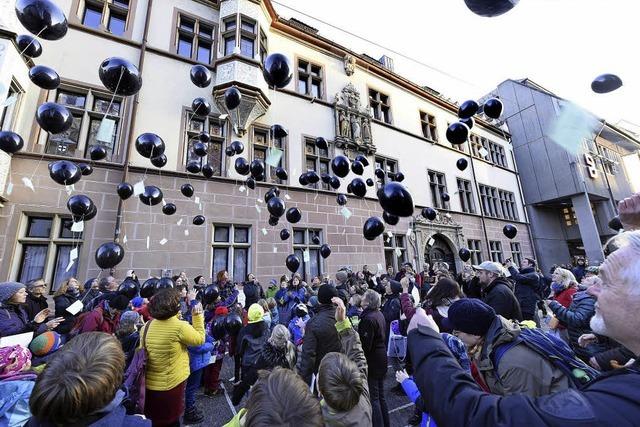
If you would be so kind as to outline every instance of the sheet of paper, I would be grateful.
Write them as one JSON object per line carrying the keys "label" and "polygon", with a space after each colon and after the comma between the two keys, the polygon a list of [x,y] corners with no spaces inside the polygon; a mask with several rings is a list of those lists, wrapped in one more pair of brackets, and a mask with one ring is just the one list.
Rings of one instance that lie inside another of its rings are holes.
{"label": "sheet of paper", "polygon": [[352,216],[352,212],[346,207],[342,207],[342,208],[340,211],[341,215],[347,219],[348,219]]}
{"label": "sheet of paper", "polygon": [[123,240],[123,244],[126,244],[128,240],[126,235],[124,235]]}
{"label": "sheet of paper", "polygon": [[489,153],[483,146],[478,152],[479,152],[479,155],[480,153],[482,157],[486,157]]}
{"label": "sheet of paper", "polygon": [[200,203],[200,199],[199,196],[196,196],[194,200],[194,201],[195,204],[199,204]]}
{"label": "sheet of paper", "polygon": [[72,185],[68,186],[70,185],[65,186],[65,190],[67,194],[67,195],[71,195],[71,193],[75,190],[75,186],[72,184]]}
{"label": "sheet of paper", "polygon": [[78,248],[73,248],[70,252],[70,253],[69,257],[72,261],[77,259],[78,257]]}
{"label": "sheet of paper", "polygon": [[183,220],[183,218],[181,218],[177,221],[177,225],[180,226],[182,224]]}
{"label": "sheet of paper", "polygon": [[287,194],[284,195],[284,196],[286,200],[290,200],[292,198]]}
{"label": "sheet of paper", "polygon": [[115,127],[116,122],[112,119],[104,118],[101,122],[97,132],[96,139],[98,142],[102,142],[110,144],[113,142],[113,138]]}
{"label": "sheet of paper", "polygon": [[144,181],[140,180],[142,181],[137,182],[133,187],[134,191],[133,195],[136,196],[143,193],[145,188]]}
{"label": "sheet of paper", "polygon": [[380,273],[378,272],[383,272],[383,270],[384,270],[382,265],[379,262],[377,265],[377,272]]}
{"label": "sheet of paper", "polygon": [[265,162],[268,165],[274,167],[278,167],[280,164],[281,159],[283,155],[283,151],[275,147],[272,147],[267,150],[267,154]]}
{"label": "sheet of paper", "polygon": [[310,254],[309,250],[305,250],[304,252],[303,250],[303,261],[305,262],[309,262],[310,260]]}
{"label": "sheet of paper", "polygon": [[161,244],[159,245],[164,245],[169,241],[165,238],[161,239],[159,243]]}
{"label": "sheet of paper", "polygon": [[150,247],[150,236],[147,236],[146,239],[146,248],[149,249]]}
{"label": "sheet of paper", "polygon": [[277,253],[278,251],[277,247],[275,245],[273,248],[273,253]]}
{"label": "sheet of paper", "polygon": [[67,265],[65,269],[65,272],[69,272],[74,264],[75,264],[75,260],[69,260]]}
{"label": "sheet of paper", "polygon": [[12,194],[13,188],[13,183],[11,182],[10,181],[7,185],[6,190],[7,191],[5,191],[8,196]]}
{"label": "sheet of paper", "polygon": [[433,245],[435,242],[436,241],[432,238],[430,238],[427,243],[428,246],[433,246]]}
{"label": "sheet of paper", "polygon": [[84,231],[84,221],[80,221],[78,222],[74,222],[71,227],[71,231],[79,233]]}
{"label": "sheet of paper", "polygon": [[420,294],[417,286],[414,284],[413,288],[411,292],[412,296],[413,296],[414,302],[415,304],[420,305]]}
{"label": "sheet of paper", "polygon": [[244,192],[245,191],[245,187],[246,186],[242,185],[239,187],[239,191],[241,192]]}
{"label": "sheet of paper", "polygon": [[402,256],[402,250],[399,248],[395,248],[395,254],[397,258],[398,256],[398,258]]}
{"label": "sheet of paper", "polygon": [[164,196],[162,200],[162,205],[165,206],[166,206],[166,203],[167,205],[165,198],[164,200]]}
{"label": "sheet of paper", "polygon": [[268,230],[267,232],[266,228],[262,228],[261,231],[263,235],[267,235],[268,234]]}
{"label": "sheet of paper", "polygon": [[184,231],[184,235],[187,236],[189,236],[189,229],[185,229]]}
{"label": "sheet of paper", "polygon": [[410,228],[409,227],[406,233],[406,236],[409,237],[410,237],[412,233],[412,229]]}
{"label": "sheet of paper", "polygon": [[23,177],[22,180],[23,184],[28,188],[35,192],[35,190],[32,182],[30,178],[26,177]]}
{"label": "sheet of paper", "polygon": [[83,307],[83,303],[79,300],[78,300],[72,304],[68,307],[66,309],[70,314],[75,315],[81,311]]}
{"label": "sheet of paper", "polygon": [[17,96],[18,95],[14,94],[7,98],[6,98],[2,104],[0,104],[0,107],[5,107],[9,106],[13,104],[17,101]]}
{"label": "sheet of paper", "polygon": [[0,338],[0,347],[6,347],[11,346],[20,345],[25,348],[28,348],[29,343],[32,341],[34,333],[32,332],[28,332],[22,334],[12,335]]}
{"label": "sheet of paper", "polygon": [[261,213],[261,210],[260,205],[259,207],[256,203],[255,205],[255,208],[258,213]]}
{"label": "sheet of paper", "polygon": [[585,110],[570,102],[563,102],[560,113],[554,123],[550,127],[549,136],[552,141],[574,155],[579,153],[584,139],[593,139],[594,134],[600,123],[596,118]]}

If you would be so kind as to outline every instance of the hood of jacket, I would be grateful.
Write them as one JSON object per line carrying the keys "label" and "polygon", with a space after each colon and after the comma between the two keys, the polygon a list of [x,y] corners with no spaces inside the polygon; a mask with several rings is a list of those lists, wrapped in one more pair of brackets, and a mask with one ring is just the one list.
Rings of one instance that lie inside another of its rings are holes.
{"label": "hood of jacket", "polygon": [[491,325],[486,335],[485,336],[481,354],[481,360],[483,361],[489,357],[495,348],[503,344],[514,341],[520,334],[521,329],[518,323],[507,319],[498,315]]}
{"label": "hood of jacket", "polygon": [[324,400],[321,401],[321,407],[325,426],[340,427],[351,427],[368,426],[372,425],[372,413],[371,404],[364,392],[360,397],[359,403],[349,411],[343,412],[339,412],[332,409],[328,406]]}

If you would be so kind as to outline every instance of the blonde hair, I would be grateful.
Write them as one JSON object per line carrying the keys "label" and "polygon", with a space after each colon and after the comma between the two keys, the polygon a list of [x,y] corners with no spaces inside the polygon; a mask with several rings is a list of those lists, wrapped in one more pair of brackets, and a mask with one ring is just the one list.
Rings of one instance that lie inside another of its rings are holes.
{"label": "blonde hair", "polygon": [[288,328],[281,324],[277,324],[274,328],[268,341],[272,346],[278,349],[283,349],[287,352],[285,356],[290,367],[292,369],[296,366],[296,351],[295,347],[291,342],[291,335]]}
{"label": "blonde hair", "polygon": [[560,282],[559,283],[563,285],[564,288],[568,288],[577,283],[576,279],[572,272],[566,269],[561,268],[557,268],[554,270],[554,274],[556,274],[561,277],[560,278]]}
{"label": "blonde hair", "polygon": [[271,310],[276,307],[277,304],[275,299],[273,297],[269,297],[266,301],[268,305],[269,310]]}
{"label": "blonde hair", "polygon": [[265,313],[268,313],[270,309],[269,308],[267,301],[263,299],[261,299],[257,301],[257,304],[261,306]]}
{"label": "blonde hair", "polygon": [[55,292],[54,297],[60,296],[66,294],[70,280],[76,280],[76,281],[78,285],[78,289],[80,293],[84,292],[84,285],[79,281],[73,277],[70,277],[70,278],[66,280],[60,285],[59,289]]}

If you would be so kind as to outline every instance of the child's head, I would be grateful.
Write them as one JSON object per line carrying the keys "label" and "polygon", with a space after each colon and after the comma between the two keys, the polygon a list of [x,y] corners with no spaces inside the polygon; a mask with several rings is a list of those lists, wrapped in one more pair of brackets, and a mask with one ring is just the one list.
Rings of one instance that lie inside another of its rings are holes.
{"label": "child's head", "polygon": [[264,312],[266,313],[269,311],[269,307],[267,302],[265,299],[261,299],[257,301],[257,304],[261,306]]}
{"label": "child's head", "polygon": [[359,294],[356,294],[352,295],[349,301],[349,305],[352,306],[359,308],[361,307],[361,304],[362,298]]}
{"label": "child's head", "polygon": [[273,310],[277,305],[276,301],[273,297],[269,297],[266,301],[268,305],[269,310]]}
{"label": "child's head", "polygon": [[322,360],[319,367],[318,376],[318,388],[328,406],[334,410],[341,412],[347,412],[357,405],[365,387],[364,386],[365,379],[355,363],[342,353],[332,352],[326,355]]}

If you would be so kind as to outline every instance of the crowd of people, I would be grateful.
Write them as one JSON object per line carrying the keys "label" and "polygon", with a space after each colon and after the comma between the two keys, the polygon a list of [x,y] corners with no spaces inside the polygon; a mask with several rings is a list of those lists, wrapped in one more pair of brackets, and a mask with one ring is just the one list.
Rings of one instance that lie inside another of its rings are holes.
{"label": "crowd of people", "polygon": [[[81,282],[73,277],[61,284],[53,295],[53,311],[45,294],[47,284],[39,278],[26,284],[10,282],[0,284],[0,336],[28,336],[29,342],[0,347],[0,425],[58,426],[63,425],[173,426],[203,422],[204,414],[195,401],[200,388],[207,397],[224,393],[220,375],[225,357],[235,366],[230,402],[241,409],[233,419],[223,421],[229,426],[297,425],[312,426],[390,426],[384,381],[391,365],[400,389],[415,406],[410,425],[634,425],[640,417],[640,367],[636,359],[640,351],[640,230],[618,234],[606,247],[609,256],[601,266],[589,266],[582,257],[572,269],[556,265],[548,275],[540,272],[534,259],[525,257],[520,266],[487,261],[467,266],[455,277],[444,262],[417,273],[410,263],[374,275],[365,265],[359,272],[344,267],[332,277],[315,277],[308,283],[298,274],[283,276],[263,288],[251,273],[242,284],[232,282],[227,271],[219,271],[210,285],[202,275],[191,280],[183,273],[172,278],[151,278],[141,283],[132,270],[121,283],[111,276]],[[629,229],[640,228],[640,194],[621,202],[620,217]]]}

